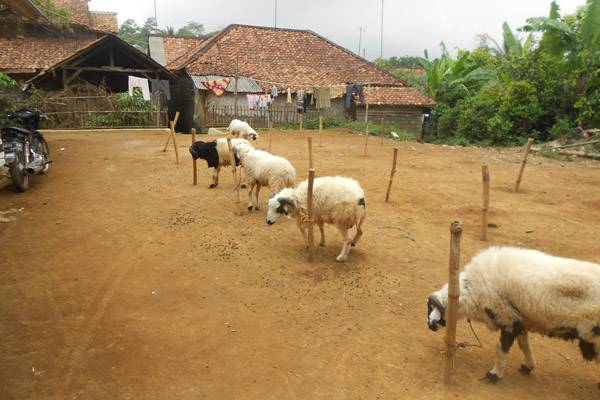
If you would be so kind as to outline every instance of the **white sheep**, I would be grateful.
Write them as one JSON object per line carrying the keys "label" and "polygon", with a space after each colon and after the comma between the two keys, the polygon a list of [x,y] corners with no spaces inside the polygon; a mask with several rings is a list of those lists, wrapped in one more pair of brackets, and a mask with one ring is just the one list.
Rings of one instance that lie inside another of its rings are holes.
{"label": "white sheep", "polygon": [[[272,154],[261,150],[256,150],[248,144],[241,143],[234,147],[234,152],[245,171],[245,182],[247,187],[249,187],[248,196],[249,201],[248,206],[248,210],[252,210],[254,205],[255,210],[259,210],[259,193],[262,186],[268,186],[272,194],[277,193],[283,189],[294,186],[296,175],[295,169],[287,159]],[[252,192],[256,185],[256,204],[252,203]]]}
{"label": "white sheep", "polygon": [[[366,215],[366,207],[364,191],[356,180],[350,178],[337,176],[335,177],[319,177],[314,180],[313,193],[313,220],[319,227],[321,235],[320,245],[325,246],[324,223],[333,224],[338,228],[343,238],[342,250],[336,259],[340,263],[346,260],[351,247],[357,244],[363,232],[361,227]],[[303,236],[306,246],[308,246],[308,241],[305,222],[307,217],[307,191],[308,181],[303,181],[295,189],[289,188],[284,189],[269,200],[268,205],[267,223],[271,225],[275,223],[280,215],[292,216],[296,217],[297,224]],[[352,239],[349,230],[356,225],[356,234]]]}
{"label": "white sheep", "polygon": [[[527,332],[535,332],[552,337],[568,340],[578,340],[584,360],[600,362],[598,351],[600,343],[600,265],[582,261],[556,257],[534,250],[509,247],[492,247],[478,253],[469,263],[460,275],[459,317],[482,322],[489,328],[500,333],[495,367],[485,375],[490,381],[495,382],[502,378],[507,356],[515,338],[525,356],[525,362],[521,367],[522,373],[530,373],[536,366]],[[428,300],[428,326],[434,331],[445,324],[444,316],[448,298],[448,288],[446,284],[442,289],[432,294]]]}
{"label": "white sheep", "polygon": [[229,134],[235,137],[241,137],[245,139],[250,140],[257,143],[259,138],[259,135],[247,122],[236,119],[231,121],[227,131]]}
{"label": "white sheep", "polygon": [[[188,149],[194,159],[198,159],[198,158],[206,160],[209,168],[214,168],[212,179],[212,182],[209,187],[214,189],[218,184],[219,174],[221,167],[227,166],[231,165],[229,149],[226,138],[221,138],[211,142],[207,142],[197,141]],[[235,138],[231,140],[232,148],[242,143],[251,147],[247,140],[239,138]],[[236,165],[239,165],[239,160],[236,160]]]}

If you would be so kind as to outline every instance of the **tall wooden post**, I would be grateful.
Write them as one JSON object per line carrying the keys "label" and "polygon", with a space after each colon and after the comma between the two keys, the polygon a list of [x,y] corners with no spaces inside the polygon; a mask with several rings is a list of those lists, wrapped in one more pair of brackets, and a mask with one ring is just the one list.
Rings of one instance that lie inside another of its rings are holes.
{"label": "tall wooden post", "polygon": [[300,114],[300,131],[303,131],[304,119],[304,114]]}
{"label": "tall wooden post", "polygon": [[308,232],[308,259],[311,263],[313,261],[314,243],[314,237],[313,210],[313,192],[315,173],[315,169],[309,169],[308,185],[307,192],[307,208],[308,220],[306,223],[309,225],[307,226]]}
{"label": "tall wooden post", "polygon": [[390,176],[388,187],[386,194],[385,202],[389,202],[389,199],[392,185],[395,173],[396,173],[397,157],[398,152],[398,148],[394,148],[393,151],[393,163]]}
{"label": "tall wooden post", "polygon": [[[197,162],[196,158],[193,158],[193,185],[197,185]],[[194,128],[193,127],[191,131],[192,141],[192,145],[195,143],[196,139],[196,129]]]}
{"label": "tall wooden post", "polygon": [[234,155],[230,137],[227,137],[227,142],[230,159],[231,166],[232,168],[232,173],[233,181],[235,189],[235,199],[236,203],[240,203],[240,197],[239,186],[237,179],[237,169]]}
{"label": "tall wooden post", "polygon": [[[367,156],[367,150],[369,135],[368,126],[368,122],[369,104],[368,99],[366,100],[365,115],[365,137],[364,152],[364,156]],[[367,88],[369,88],[371,84],[367,84]]]}
{"label": "tall wooden post", "polygon": [[385,118],[381,117],[380,122],[380,130],[381,140],[380,144],[383,145],[384,139],[385,130],[384,129],[384,119]]}
{"label": "tall wooden post", "polygon": [[172,137],[174,150],[175,150],[176,159],[176,163],[179,164],[178,150],[176,142],[175,129],[175,123],[176,122],[172,121],[170,123],[170,136]]}
{"label": "tall wooden post", "polygon": [[234,90],[234,108],[235,108],[234,112],[235,118],[239,118],[238,109],[238,90],[239,70],[239,57],[236,53],[236,72]]}
{"label": "tall wooden post", "polygon": [[483,193],[483,200],[481,228],[481,241],[488,241],[488,222],[489,204],[490,182],[490,178],[488,165],[484,164],[482,167]]}
{"label": "tall wooden post", "polygon": [[309,162],[309,169],[313,169],[314,168],[313,163],[313,158],[312,143],[312,139],[310,136],[308,139],[307,137],[308,143]]}
{"label": "tall wooden post", "polygon": [[171,133],[175,132],[174,131],[178,122],[178,121],[180,114],[179,112],[176,112],[174,120],[172,121],[172,128],[170,122],[169,124],[171,131],[168,136],[162,152],[166,152],[168,146],[170,142],[171,137],[175,135]]}
{"label": "tall wooden post", "polygon": [[323,117],[321,113],[320,112],[319,119],[319,147],[322,147],[322,140],[323,122]]}
{"label": "tall wooden post", "polygon": [[527,163],[529,152],[534,140],[533,138],[529,138],[527,143],[526,146],[523,158],[520,169],[515,188],[515,192],[518,192],[521,182],[525,167]]}
{"label": "tall wooden post", "polygon": [[273,151],[272,150],[272,129],[273,131],[272,120],[269,127],[269,138],[268,136],[269,152]]}
{"label": "tall wooden post", "polygon": [[453,221],[450,227],[451,237],[449,269],[448,299],[447,314],[446,337],[445,335],[446,347],[445,384],[453,384],[454,376],[456,348],[456,331],[460,292],[459,277],[460,253],[460,241],[463,229],[461,221]]}

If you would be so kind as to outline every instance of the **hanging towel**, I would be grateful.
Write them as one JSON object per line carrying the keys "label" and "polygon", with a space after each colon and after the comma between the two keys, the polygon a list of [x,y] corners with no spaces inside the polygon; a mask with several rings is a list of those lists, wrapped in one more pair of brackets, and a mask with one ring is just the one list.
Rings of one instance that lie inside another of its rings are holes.
{"label": "hanging towel", "polygon": [[259,96],[255,94],[247,94],[248,106],[250,110],[253,110],[257,108],[259,99]]}
{"label": "hanging towel", "polygon": [[278,90],[277,86],[273,85],[271,88],[271,94],[273,98],[277,97],[278,95]]}
{"label": "hanging towel", "polygon": [[330,87],[330,98],[336,98],[343,97],[346,92],[346,85],[335,85]]}
{"label": "hanging towel", "polygon": [[149,101],[151,98],[150,94],[149,83],[147,79],[133,76],[129,76],[129,96],[133,96],[133,88],[140,88],[144,100]]}
{"label": "hanging towel", "polygon": [[152,79],[151,81],[150,79],[151,87],[151,92],[153,96],[157,91],[163,94],[164,94],[167,100],[171,100],[170,87],[169,82],[168,80],[164,80]]}
{"label": "hanging towel", "polygon": [[226,88],[229,86],[230,80],[229,78],[222,78],[224,79],[214,80],[210,80],[202,81],[202,84],[208,89],[213,92],[216,96],[220,97],[221,96],[225,93]]}
{"label": "hanging towel", "polygon": [[290,88],[287,88],[287,100],[286,102],[290,104],[292,103],[292,99],[291,90]]}
{"label": "hanging towel", "polygon": [[313,88],[316,99],[316,107],[319,109],[326,109],[331,107],[331,99],[330,88],[323,86]]}

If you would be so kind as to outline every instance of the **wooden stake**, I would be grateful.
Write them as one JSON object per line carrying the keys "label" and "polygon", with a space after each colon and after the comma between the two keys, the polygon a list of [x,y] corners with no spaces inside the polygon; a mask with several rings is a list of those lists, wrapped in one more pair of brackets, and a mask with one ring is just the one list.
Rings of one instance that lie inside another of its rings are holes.
{"label": "wooden stake", "polygon": [[175,123],[176,122],[172,121],[170,123],[170,135],[172,138],[174,148],[176,157],[176,163],[179,164],[178,148],[177,148],[175,132]]}
{"label": "wooden stake", "polygon": [[488,221],[489,203],[490,183],[489,168],[485,163],[482,167],[483,191],[482,223],[481,230],[481,241],[488,241]]}
{"label": "wooden stake", "polygon": [[527,161],[529,152],[534,140],[533,138],[529,138],[527,143],[526,146],[525,151],[521,165],[518,177],[515,188],[515,192],[518,192],[521,182],[524,171]]}
{"label": "wooden stake", "polygon": [[389,202],[389,199],[392,185],[394,177],[396,170],[398,148],[394,148],[393,151],[393,163],[391,171],[390,178],[387,191],[386,194],[385,202]]}
{"label": "wooden stake", "polygon": [[312,143],[312,138],[310,137],[306,139],[308,139],[308,144],[309,162],[309,169],[313,169],[314,168],[313,164],[313,160]]}
{"label": "wooden stake", "polygon": [[[175,130],[180,114],[179,112],[176,112],[174,120],[172,121],[170,122],[169,126],[173,132],[174,128]],[[163,149],[163,152],[166,152],[168,146],[170,142],[171,137],[171,133],[170,131]],[[171,122],[172,122],[173,127],[171,128]]]}
{"label": "wooden stake", "polygon": [[319,147],[322,147],[322,139],[323,121],[323,117],[321,114],[319,117]]}
{"label": "wooden stake", "polygon": [[[193,160],[193,185],[197,185],[197,161],[194,157]],[[195,142],[196,136],[196,129],[194,128],[193,127],[191,131],[192,141],[192,146]]]}
{"label": "wooden stake", "polygon": [[456,329],[460,295],[459,276],[460,252],[460,241],[463,227],[461,221],[453,221],[450,227],[451,239],[449,269],[448,299],[447,314],[446,337],[445,336],[446,347],[445,383],[450,384],[454,382],[455,357],[457,348],[456,345]]}
{"label": "wooden stake", "polygon": [[379,144],[383,145],[384,139],[384,119],[385,118],[381,117],[380,122],[380,127],[381,143]]}
{"label": "wooden stake", "polygon": [[[364,152],[364,156],[367,156],[367,149],[369,136],[368,125],[369,101],[366,101],[365,114],[365,137]],[[371,87],[369,86],[371,85],[367,84],[367,88]]]}
{"label": "wooden stake", "polygon": [[232,173],[233,181],[235,189],[235,198],[236,204],[241,202],[240,201],[240,196],[239,187],[237,179],[237,169],[234,155],[231,142],[231,138],[228,137],[227,140],[228,149],[230,157],[230,161],[232,169]]}
{"label": "wooden stake", "polygon": [[313,190],[315,174],[315,170],[311,168],[309,171],[308,183],[307,194],[307,205],[308,221],[306,222],[308,225],[308,259],[311,263],[313,260],[314,241],[313,218]]}
{"label": "wooden stake", "polygon": [[270,121],[269,128],[269,136],[268,140],[269,146],[269,152],[271,152],[272,148],[272,134],[273,126],[272,121]]}

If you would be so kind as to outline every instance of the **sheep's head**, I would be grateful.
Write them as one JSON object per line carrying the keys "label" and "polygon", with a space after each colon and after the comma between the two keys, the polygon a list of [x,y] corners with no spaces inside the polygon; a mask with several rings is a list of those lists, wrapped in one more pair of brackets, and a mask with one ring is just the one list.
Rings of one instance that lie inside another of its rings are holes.
{"label": "sheep's head", "polygon": [[245,155],[253,150],[253,148],[249,143],[245,142],[241,142],[241,143],[235,145],[232,150],[236,158],[240,160],[242,159],[244,155]]}
{"label": "sheep's head", "polygon": [[437,331],[440,327],[444,327],[446,324],[445,315],[447,300],[447,285],[442,289],[431,294],[427,301],[428,312],[427,310],[428,320],[428,327],[433,331]]}
{"label": "sheep's head", "polygon": [[250,139],[254,142],[258,142],[259,136],[259,135],[256,131],[252,130],[248,135],[249,139]]}
{"label": "sheep's head", "polygon": [[273,225],[281,215],[287,216],[289,218],[296,206],[295,202],[288,193],[283,193],[291,190],[289,189],[284,189],[284,190],[270,199],[268,203],[267,222],[269,225]]}

